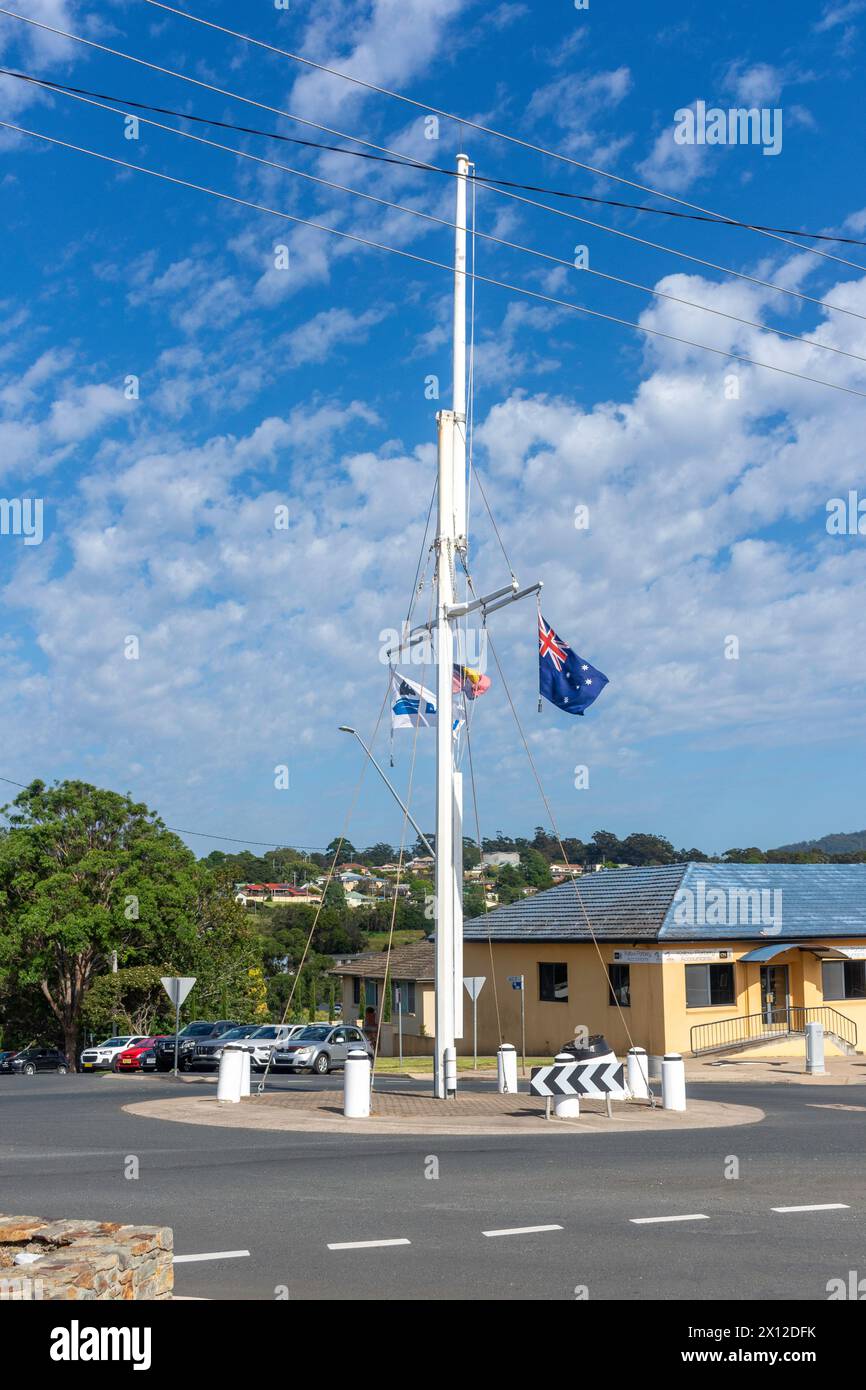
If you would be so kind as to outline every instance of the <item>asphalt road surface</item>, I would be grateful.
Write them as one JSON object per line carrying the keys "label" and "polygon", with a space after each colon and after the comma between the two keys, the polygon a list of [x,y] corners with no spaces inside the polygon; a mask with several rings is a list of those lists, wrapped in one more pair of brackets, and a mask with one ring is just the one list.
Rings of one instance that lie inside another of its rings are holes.
{"label": "asphalt road surface", "polygon": [[[516,1136],[512,1138],[341,1137],[233,1130],[144,1119],[122,1112],[123,1103],[178,1093],[171,1078],[0,1077],[0,1212],[169,1224],[175,1232],[176,1293],[212,1299],[575,1299],[585,1289],[589,1299],[826,1300],[829,1279],[866,1276],[866,1099],[860,1087],[760,1085],[742,1082],[693,1088],[693,1095],[761,1106],[768,1118],[755,1125],[657,1134]],[[320,1086],[320,1080],[279,1079],[277,1087]],[[384,1086],[418,1085],[394,1079]]]}

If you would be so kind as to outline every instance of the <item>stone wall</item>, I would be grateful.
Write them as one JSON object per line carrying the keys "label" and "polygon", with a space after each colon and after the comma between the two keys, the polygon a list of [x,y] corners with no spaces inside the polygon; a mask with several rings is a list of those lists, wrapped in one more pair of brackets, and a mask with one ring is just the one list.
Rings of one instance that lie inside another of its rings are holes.
{"label": "stone wall", "polygon": [[[0,1283],[0,1299],[83,1300],[138,1300],[171,1299],[173,1288],[173,1232],[167,1227],[126,1225],[110,1222],[65,1220],[47,1221],[33,1216],[0,1216]],[[38,1256],[24,1264],[14,1263],[15,1250]]]}

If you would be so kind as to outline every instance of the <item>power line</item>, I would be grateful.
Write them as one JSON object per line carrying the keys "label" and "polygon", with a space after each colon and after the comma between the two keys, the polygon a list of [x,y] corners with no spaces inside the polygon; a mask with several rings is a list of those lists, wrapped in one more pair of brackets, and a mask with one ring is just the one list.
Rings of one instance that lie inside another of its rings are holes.
{"label": "power line", "polygon": [[[17,70],[0,67],[0,74],[68,94],[117,102],[124,106],[171,116],[191,122],[208,125],[325,152],[433,173],[453,179],[459,176],[455,170],[398,155],[390,156],[374,154],[251,127],[71,85],[47,78],[41,78]],[[750,230],[765,231],[866,247],[866,240],[798,229],[781,228],[715,215],[709,216],[687,213],[619,200],[500,178],[476,172],[467,174],[469,178],[496,189],[514,189],[539,193],[549,196],[677,219]]]}
{"label": "power line", "polygon": [[[353,84],[455,122],[460,125],[503,140],[533,152],[689,208],[696,212],[725,220],[724,215],[686,200],[560,153],[446,110],[426,104],[405,95],[366,81],[297,54],[231,29],[165,3],[161,0],[146,0],[146,3],[242,41]],[[743,224],[762,235],[786,242],[800,250],[845,264],[861,270],[865,268],[812,247],[804,247],[780,234],[752,224]]]}
{"label": "power line", "polygon": [[[166,825],[165,829],[177,834],[188,835],[225,842],[229,842],[268,848],[275,850],[282,848],[297,848],[312,852],[325,852],[330,847],[313,846],[296,844],[291,846],[281,846],[278,840],[265,842],[241,837],[232,837],[174,827]],[[23,789],[27,790],[31,784],[23,784],[8,778],[0,776],[0,781]]]}
{"label": "power line", "polygon": [[[204,145],[307,180],[332,190],[347,193],[391,210],[411,215],[455,231],[457,225],[446,219],[321,177],[148,118],[135,116],[136,120],[155,128]],[[658,298],[664,299],[750,327],[866,363],[864,356],[780,328],[776,328],[649,286],[588,266],[579,268],[581,272]],[[540,250],[473,229],[473,235],[510,250],[530,255],[570,270],[578,269],[574,263]],[[119,116],[126,115],[124,111],[78,92],[63,90],[64,96]],[[30,79],[38,85],[43,85],[39,79]]]}
{"label": "power line", "polygon": [[[453,266],[349,232],[289,213],[111,156],[5,121],[0,121],[0,127],[125,168],[241,206],[331,234],[369,248],[387,252],[417,263],[444,270],[453,276]],[[734,353],[564,300],[492,277],[466,272],[475,280],[552,305],[635,330],[644,334],[698,349],[726,359],[762,368],[846,394],[866,399],[866,392],[767,363],[742,354]]]}
{"label": "power line", "polygon": [[[131,62],[162,74],[174,77],[215,93],[366,147],[380,155],[395,156],[393,162],[415,170],[439,171],[437,166],[420,161],[413,161],[392,149],[334,129],[188,75],[135,56],[0,7],[0,13],[20,20],[35,27]],[[866,317],[848,309],[713,263],[677,250],[604,225],[559,208],[554,208],[482,180],[482,184],[502,196],[608,232],[669,253],[802,300],[859,318]],[[289,141],[291,137],[277,136],[273,137]],[[863,268],[847,262],[857,269]]]}

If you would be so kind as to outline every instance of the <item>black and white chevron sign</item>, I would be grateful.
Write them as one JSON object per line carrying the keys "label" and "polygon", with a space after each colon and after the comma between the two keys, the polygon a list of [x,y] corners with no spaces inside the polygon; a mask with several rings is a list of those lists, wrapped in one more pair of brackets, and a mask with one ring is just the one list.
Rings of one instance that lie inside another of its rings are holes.
{"label": "black and white chevron sign", "polygon": [[529,1093],[543,1097],[574,1096],[624,1098],[628,1096],[624,1080],[624,1067],[615,1061],[594,1061],[554,1064],[532,1068]]}

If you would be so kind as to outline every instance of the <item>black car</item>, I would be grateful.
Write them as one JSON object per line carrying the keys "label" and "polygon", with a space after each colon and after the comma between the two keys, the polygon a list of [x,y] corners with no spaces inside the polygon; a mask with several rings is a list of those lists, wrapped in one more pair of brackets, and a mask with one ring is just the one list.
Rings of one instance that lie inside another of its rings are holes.
{"label": "black car", "polygon": [[9,1070],[9,1068],[4,1066],[4,1064],[10,1061],[17,1053],[13,1050],[5,1049],[7,1050],[0,1050],[0,1071]]}
{"label": "black car", "polygon": [[187,1070],[192,1060],[196,1044],[206,1039],[218,1037],[229,1030],[238,1026],[236,1021],[223,1020],[214,1022],[202,1021],[194,1021],[186,1025],[178,1034],[159,1039],[156,1045],[156,1070],[162,1072],[171,1071],[174,1065],[175,1049],[175,1035],[178,1042],[178,1066],[180,1070]]}
{"label": "black car", "polygon": [[4,1061],[0,1062],[0,1070],[7,1071],[16,1074],[33,1075],[39,1072],[52,1072],[65,1075],[69,1069],[67,1057],[57,1049],[40,1046],[31,1046],[17,1053],[9,1055]]}

